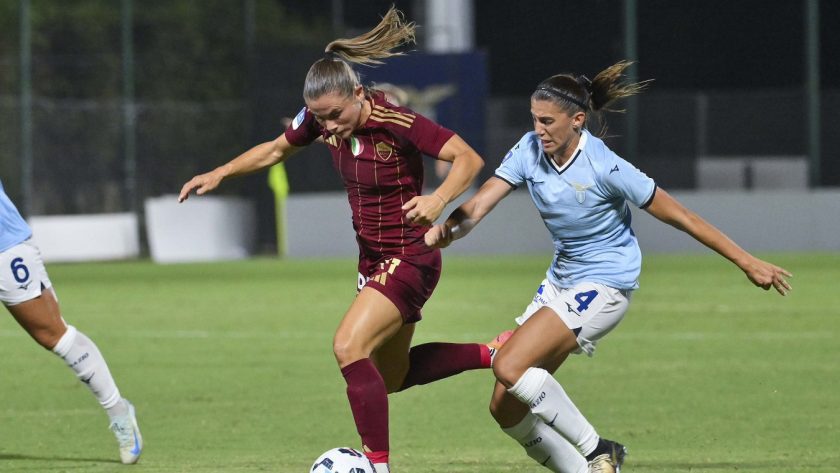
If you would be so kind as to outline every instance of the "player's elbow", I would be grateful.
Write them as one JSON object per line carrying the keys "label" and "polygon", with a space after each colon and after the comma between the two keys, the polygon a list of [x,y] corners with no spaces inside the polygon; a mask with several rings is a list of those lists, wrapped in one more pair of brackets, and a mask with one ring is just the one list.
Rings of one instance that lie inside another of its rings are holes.
{"label": "player's elbow", "polygon": [[469,156],[470,164],[475,176],[484,168],[485,164],[484,159],[474,151],[471,150],[468,154]]}

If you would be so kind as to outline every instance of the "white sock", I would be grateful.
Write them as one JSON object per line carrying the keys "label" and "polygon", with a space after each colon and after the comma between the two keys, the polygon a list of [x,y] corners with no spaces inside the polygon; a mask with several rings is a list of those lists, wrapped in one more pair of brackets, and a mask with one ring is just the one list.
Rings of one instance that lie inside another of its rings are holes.
{"label": "white sock", "polygon": [[560,473],[586,473],[588,469],[588,463],[578,450],[557,432],[529,411],[523,420],[515,426],[501,429],[505,433],[521,444],[530,457],[553,472]]}
{"label": "white sock", "polygon": [[594,451],[598,444],[599,438],[594,428],[581,413],[565,392],[560,384],[544,369],[530,367],[522,376],[513,387],[508,390],[512,395],[530,407],[531,411],[546,424],[558,432],[577,448],[579,452],[585,456]]}
{"label": "white sock", "polygon": [[389,463],[376,463],[375,465],[374,463],[375,473],[390,473]]}
{"label": "white sock", "polygon": [[123,402],[119,391],[104,359],[96,345],[85,335],[69,324],[66,331],[52,351],[62,358],[76,374],[77,378],[86,384],[100,403],[111,415],[118,414],[120,410],[128,410]]}

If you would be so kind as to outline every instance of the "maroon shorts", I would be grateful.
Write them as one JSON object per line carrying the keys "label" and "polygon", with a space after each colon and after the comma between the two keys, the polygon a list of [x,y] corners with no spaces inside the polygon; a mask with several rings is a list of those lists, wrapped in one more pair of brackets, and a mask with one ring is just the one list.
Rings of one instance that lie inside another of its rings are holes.
{"label": "maroon shorts", "polygon": [[387,297],[398,308],[405,324],[414,323],[421,319],[421,310],[426,301],[430,298],[439,280],[441,269],[441,255],[439,249],[419,255],[403,256],[381,256],[376,259],[361,256],[358,264],[359,278],[358,290],[366,286],[375,289]]}

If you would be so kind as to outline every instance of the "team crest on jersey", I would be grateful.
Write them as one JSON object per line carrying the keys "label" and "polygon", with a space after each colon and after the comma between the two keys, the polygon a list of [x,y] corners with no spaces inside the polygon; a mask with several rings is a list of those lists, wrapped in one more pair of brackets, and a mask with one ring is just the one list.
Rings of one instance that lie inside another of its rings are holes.
{"label": "team crest on jersey", "polygon": [[393,147],[387,143],[380,142],[375,145],[375,151],[377,156],[382,159],[387,161],[393,154]]}
{"label": "team crest on jersey", "polygon": [[362,141],[355,137],[356,136],[351,136],[350,141],[351,147],[351,151],[354,156],[355,157],[359,156],[362,152],[364,148]]}
{"label": "team crest on jersey", "polygon": [[584,203],[587,189],[591,188],[593,185],[580,184],[572,182],[572,185],[576,191],[575,195],[576,199],[580,204]]}
{"label": "team crest on jersey", "polygon": [[295,117],[292,121],[291,125],[293,130],[297,130],[304,120],[305,117],[306,107],[303,107],[300,111]]}

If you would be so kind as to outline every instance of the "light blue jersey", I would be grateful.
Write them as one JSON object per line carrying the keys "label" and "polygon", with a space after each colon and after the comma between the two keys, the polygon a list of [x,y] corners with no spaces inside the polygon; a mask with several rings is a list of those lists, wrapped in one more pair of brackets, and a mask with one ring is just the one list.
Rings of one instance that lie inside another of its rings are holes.
{"label": "light blue jersey", "polygon": [[641,254],[637,240],[631,228],[631,214],[627,201],[643,209],[652,202],[656,187],[653,180],[610,150],[601,140],[584,130],[577,149],[570,160],[560,168],[543,150],[540,140],[534,132],[527,133],[507,154],[495,175],[515,188],[526,182],[531,197],[552,237],[555,248],[555,258],[547,273],[548,280],[560,287],[568,288],[585,281],[600,283],[618,289],[636,289],[641,268]]}
{"label": "light blue jersey", "polygon": [[0,182],[0,253],[30,238],[32,233],[30,228],[6,194],[1,181]]}

